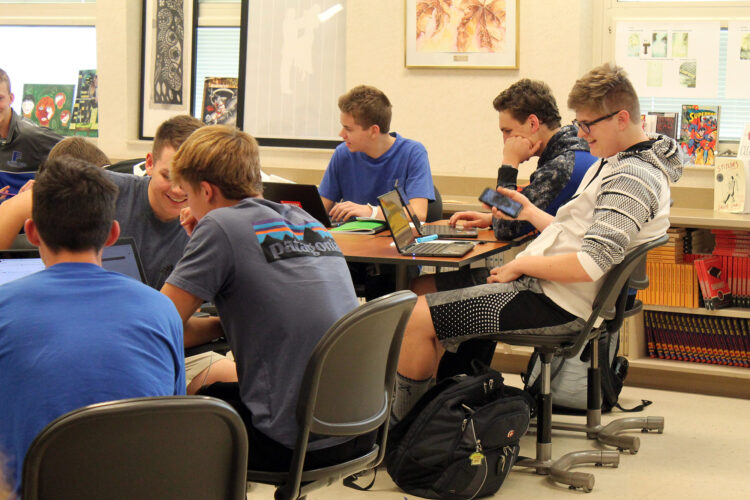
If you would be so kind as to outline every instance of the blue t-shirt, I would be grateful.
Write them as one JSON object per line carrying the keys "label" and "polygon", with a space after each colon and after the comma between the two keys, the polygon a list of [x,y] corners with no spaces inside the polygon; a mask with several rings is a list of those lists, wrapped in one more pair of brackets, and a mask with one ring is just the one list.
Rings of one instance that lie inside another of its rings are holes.
{"label": "blue t-shirt", "polygon": [[28,447],[39,432],[54,419],[70,411],[94,403],[136,397],[178,395],[185,393],[185,382],[182,322],[173,303],[166,296],[124,275],[107,271],[96,265],[83,263],[60,263],[39,272],[0,286],[0,451],[8,458],[7,479],[20,490],[23,461]]}
{"label": "blue t-shirt", "polygon": [[396,133],[391,133],[396,139],[393,145],[384,154],[375,159],[361,152],[350,152],[345,143],[340,144],[335,150],[319,187],[319,191],[322,197],[335,202],[343,200],[361,204],[378,204],[377,197],[394,189],[395,180],[398,180],[398,185],[404,187],[407,199],[420,198],[434,200],[434,189],[427,152],[421,143],[403,137]]}

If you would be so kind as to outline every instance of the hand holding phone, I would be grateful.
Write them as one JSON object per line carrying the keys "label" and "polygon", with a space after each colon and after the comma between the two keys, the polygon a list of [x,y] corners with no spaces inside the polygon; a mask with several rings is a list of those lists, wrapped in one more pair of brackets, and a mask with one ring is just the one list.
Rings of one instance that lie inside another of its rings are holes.
{"label": "hand holding phone", "polygon": [[491,188],[486,188],[479,197],[480,201],[490,206],[493,206],[505,214],[512,218],[516,218],[523,207],[521,203],[515,201],[499,193],[495,190]]}

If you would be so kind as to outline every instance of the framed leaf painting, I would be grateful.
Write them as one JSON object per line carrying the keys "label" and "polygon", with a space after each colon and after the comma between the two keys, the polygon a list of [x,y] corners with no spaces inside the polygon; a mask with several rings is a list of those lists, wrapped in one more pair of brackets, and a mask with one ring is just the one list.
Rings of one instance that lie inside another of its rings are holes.
{"label": "framed leaf painting", "polygon": [[519,65],[519,0],[406,0],[406,44],[405,63],[407,67],[464,68],[479,69],[517,69]]}

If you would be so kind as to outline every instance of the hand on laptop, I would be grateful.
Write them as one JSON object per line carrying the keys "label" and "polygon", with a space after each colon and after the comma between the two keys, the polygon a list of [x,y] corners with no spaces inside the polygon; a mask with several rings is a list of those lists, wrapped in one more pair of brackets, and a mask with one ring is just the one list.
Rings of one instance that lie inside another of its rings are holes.
{"label": "hand on laptop", "polygon": [[453,214],[448,222],[452,226],[461,225],[465,228],[486,228],[492,225],[492,213],[484,213],[472,211],[467,211],[463,212],[458,212]]}
{"label": "hand on laptop", "polygon": [[184,207],[180,212],[180,223],[185,230],[190,237],[198,221],[192,214],[189,207]]}
{"label": "hand on laptop", "polygon": [[346,201],[335,204],[329,213],[329,215],[332,221],[343,221],[357,217],[370,217],[372,214],[372,210],[370,206],[357,204],[349,201]]}

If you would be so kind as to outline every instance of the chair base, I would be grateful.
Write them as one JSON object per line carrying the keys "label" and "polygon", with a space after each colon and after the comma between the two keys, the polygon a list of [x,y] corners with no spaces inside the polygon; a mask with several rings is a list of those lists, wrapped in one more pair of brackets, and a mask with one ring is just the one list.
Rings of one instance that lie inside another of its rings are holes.
{"label": "chair base", "polygon": [[[535,469],[536,474],[548,476],[551,481],[568,485],[570,489],[580,489],[587,493],[592,491],[595,481],[594,475],[590,473],[567,470],[573,466],[585,464],[591,464],[598,466],[610,465],[616,468],[619,464],[619,453],[614,451],[604,451],[596,450],[572,452],[562,456],[554,461],[545,457],[551,449],[549,444],[537,444],[537,459],[526,458],[518,461],[514,466]],[[545,448],[540,451],[540,447]]]}

